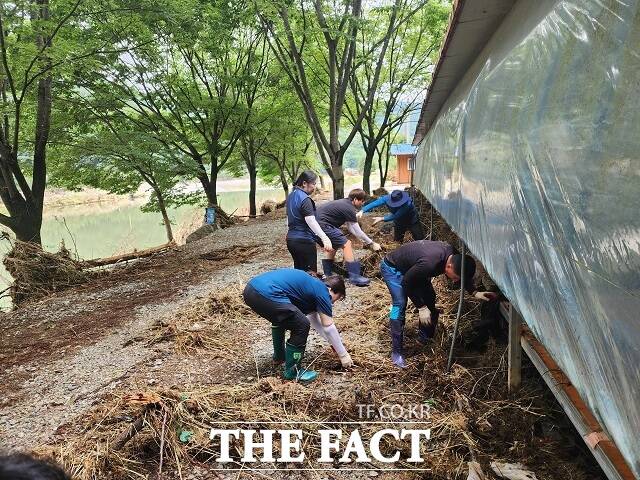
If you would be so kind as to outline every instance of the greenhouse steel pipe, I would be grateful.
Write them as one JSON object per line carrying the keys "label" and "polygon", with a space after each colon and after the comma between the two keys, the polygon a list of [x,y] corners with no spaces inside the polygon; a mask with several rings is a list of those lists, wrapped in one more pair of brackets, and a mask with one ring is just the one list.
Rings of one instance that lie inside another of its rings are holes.
{"label": "greenhouse steel pipe", "polygon": [[460,294],[458,308],[454,328],[453,336],[449,353],[447,365],[447,372],[451,372],[450,371],[452,365],[454,348],[455,343],[461,314],[465,288],[464,289],[465,259],[465,246],[464,242],[460,242],[462,243],[461,253],[462,257],[461,261],[460,278]]}

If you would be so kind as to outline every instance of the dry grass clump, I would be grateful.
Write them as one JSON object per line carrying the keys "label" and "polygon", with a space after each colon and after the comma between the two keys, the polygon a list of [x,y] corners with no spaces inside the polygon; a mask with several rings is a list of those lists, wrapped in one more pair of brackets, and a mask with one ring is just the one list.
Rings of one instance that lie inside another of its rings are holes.
{"label": "dry grass clump", "polygon": [[242,296],[243,284],[232,284],[212,294],[203,301],[193,303],[182,309],[171,322],[157,324],[151,343],[169,340],[173,342],[177,350],[182,353],[195,353],[198,349],[215,350],[223,354],[234,355],[235,338],[224,334],[231,324],[237,326],[256,316],[254,312],[244,303]]}
{"label": "dry grass clump", "polygon": [[73,259],[63,243],[58,253],[46,252],[39,244],[15,240],[12,244],[12,248],[6,255],[3,261],[4,266],[14,279],[9,291],[15,307],[27,301],[38,299],[73,286],[84,283],[95,274],[82,269],[82,262]]}

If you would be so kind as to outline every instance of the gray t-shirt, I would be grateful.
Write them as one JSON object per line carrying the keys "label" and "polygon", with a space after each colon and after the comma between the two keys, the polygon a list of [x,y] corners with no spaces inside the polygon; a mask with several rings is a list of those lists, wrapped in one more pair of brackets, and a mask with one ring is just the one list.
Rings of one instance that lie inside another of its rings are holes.
{"label": "gray t-shirt", "polygon": [[331,201],[321,205],[317,209],[317,218],[320,223],[327,223],[332,225],[337,228],[341,227],[345,222],[357,222],[356,209],[349,198],[342,199]]}

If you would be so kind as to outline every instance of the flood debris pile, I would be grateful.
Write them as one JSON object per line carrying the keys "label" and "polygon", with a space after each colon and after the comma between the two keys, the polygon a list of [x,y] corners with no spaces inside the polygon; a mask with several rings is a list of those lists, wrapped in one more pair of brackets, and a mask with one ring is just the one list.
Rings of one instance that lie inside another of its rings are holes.
{"label": "flood debris pile", "polygon": [[[259,341],[270,347],[267,322],[250,311],[241,299],[242,284],[235,284],[214,292],[177,312],[172,322],[156,325],[151,334],[150,342],[171,341],[180,356],[210,355],[224,366],[240,365],[256,377],[235,376],[235,381],[191,389],[168,383],[157,388],[110,393],[101,404],[83,418],[75,432],[42,452],[64,464],[79,480],[153,478],[165,471],[177,479],[194,466],[217,469],[220,443],[210,439],[211,428],[228,428],[228,422],[241,429],[302,429],[305,435],[304,450],[308,459],[318,459],[317,428],[336,428],[337,422],[354,422],[350,427],[358,428],[363,439],[370,439],[375,432],[385,428],[402,429],[407,419],[383,416],[384,405],[424,406],[429,414],[419,420],[428,422],[432,437],[420,447],[425,463],[394,462],[394,468],[431,470],[388,474],[385,478],[468,479],[470,472],[484,472],[485,478],[496,478],[494,465],[523,464],[541,480],[573,479],[594,480],[600,477],[576,454],[582,446],[565,416],[533,368],[525,369],[522,389],[510,396],[507,391],[506,343],[499,335],[487,337],[481,344],[470,348],[467,340],[474,336],[484,312],[481,303],[468,295],[462,313],[453,369],[447,374],[446,363],[460,294],[443,277],[433,280],[441,313],[435,338],[425,346],[417,341],[417,311],[408,308],[404,338],[409,368],[399,369],[389,361],[391,347],[388,326],[389,295],[385,283],[375,278],[367,288],[351,288],[345,301],[336,306],[336,320],[346,346],[357,366],[345,373],[331,348],[316,336],[308,346],[304,363],[319,371],[319,379],[308,387],[280,379],[270,361],[270,349],[259,349]],[[242,442],[230,442],[231,468],[243,468],[243,478],[288,478],[292,472],[251,471],[261,465],[245,465],[241,460],[244,453]],[[410,457],[409,444],[384,438],[381,449],[385,455],[400,450],[402,460]],[[381,257],[379,253],[370,252],[362,259],[366,275],[375,277]],[[335,461],[330,478],[353,478],[353,473],[343,469],[355,466]],[[434,231],[446,232],[448,225],[434,214]],[[291,469],[318,467],[318,463],[288,464]],[[381,472],[390,466],[374,462],[365,465]],[[420,204],[421,219],[430,214],[428,202]],[[364,418],[361,405],[371,406]]]}
{"label": "flood debris pile", "polygon": [[[492,338],[480,351],[457,350],[457,361],[450,374],[445,371],[458,295],[443,282],[433,282],[441,301],[441,322],[435,340],[425,347],[416,342],[417,314],[410,310],[407,315],[407,344],[409,368],[400,371],[389,362],[390,346],[387,324],[388,299],[385,285],[376,279],[367,290],[359,289],[347,299],[339,315],[339,327],[357,367],[345,374],[331,349],[325,343],[308,348],[305,363],[320,371],[320,378],[312,387],[284,381],[274,375],[268,357],[256,359],[245,338],[230,334],[222,328],[225,322],[244,322],[248,330],[265,323],[242,304],[240,284],[215,292],[198,304],[179,311],[173,324],[162,326],[163,339],[172,341],[180,356],[216,352],[220,357],[258,370],[256,379],[187,390],[175,386],[109,395],[83,422],[82,432],[43,453],[54,456],[80,479],[133,479],[160,471],[182,472],[196,464],[204,468],[222,468],[214,460],[219,456],[220,444],[209,439],[211,428],[229,428],[227,421],[241,429],[302,429],[307,440],[302,446],[308,459],[318,459],[317,428],[338,428],[334,422],[376,421],[381,423],[356,425],[365,440],[382,428],[400,429],[406,427],[400,419],[384,417],[380,412],[384,404],[427,405],[431,439],[420,449],[426,463],[395,462],[394,468],[430,468],[433,479],[467,479],[468,461],[478,462],[486,473],[494,461],[520,462],[535,470],[539,479],[588,478],[569,457],[558,461],[558,452],[566,450],[566,439],[556,425],[563,422],[549,402],[540,381],[527,381],[515,397],[506,395],[506,346]],[[479,303],[470,298],[462,319],[463,333],[472,328],[472,320],[480,315]],[[410,454],[408,444],[385,437],[381,449],[387,455],[399,450],[405,460]],[[243,444],[232,440],[230,468],[242,468]],[[332,477],[349,478],[350,472],[341,470],[355,465],[335,462]],[[246,470],[245,477],[278,477],[278,473]],[[370,405],[374,416],[363,418],[359,405]],[[309,468],[318,464],[288,464],[292,468]],[[385,465],[373,462],[366,467],[384,469]]]}
{"label": "flood debris pile", "polygon": [[72,258],[71,254],[63,243],[57,253],[47,252],[39,245],[34,243],[15,240],[3,261],[4,266],[14,279],[13,283],[9,288],[9,293],[14,305],[18,306],[27,301],[36,300],[56,292],[84,283],[96,274],[83,269],[83,263]]}

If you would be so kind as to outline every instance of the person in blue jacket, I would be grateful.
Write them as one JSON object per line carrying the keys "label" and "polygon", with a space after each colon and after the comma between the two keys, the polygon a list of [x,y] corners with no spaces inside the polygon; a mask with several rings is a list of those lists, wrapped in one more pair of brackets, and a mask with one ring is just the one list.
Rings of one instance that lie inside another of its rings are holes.
{"label": "person in blue jacket", "polygon": [[[335,302],[345,298],[346,292],[344,281],[340,276],[330,276],[323,281],[311,274],[300,270],[284,268],[262,273],[249,281],[243,292],[244,301],[252,310],[272,324],[272,337],[274,350],[273,359],[276,363],[284,361],[284,379],[305,382],[313,381],[318,376],[315,371],[302,368],[301,363],[305,351],[308,334],[311,326],[326,340],[330,343],[340,359],[342,366],[346,368],[353,366],[351,358],[343,344],[339,333],[333,321],[332,307]],[[285,343],[285,333],[288,329],[290,333],[289,339]]]}
{"label": "person in blue jacket", "polygon": [[383,217],[375,217],[373,224],[374,225],[380,221],[388,222],[393,220],[394,226],[394,240],[400,242],[403,240],[405,232],[409,230],[414,240],[423,240],[425,236],[418,214],[412,199],[407,192],[399,190],[394,190],[390,194],[385,195],[370,203],[364,206],[359,213],[359,218],[363,214],[381,206],[386,205],[390,212],[389,214]]}
{"label": "person in blue jacket", "polygon": [[295,269],[317,272],[317,262],[316,243],[320,243],[326,252],[333,252],[331,241],[321,228],[316,218],[316,208],[315,203],[310,196],[315,190],[317,175],[309,169],[300,174],[294,185],[293,189],[287,198],[286,204],[288,224],[288,230],[286,238],[287,247],[293,259]]}

